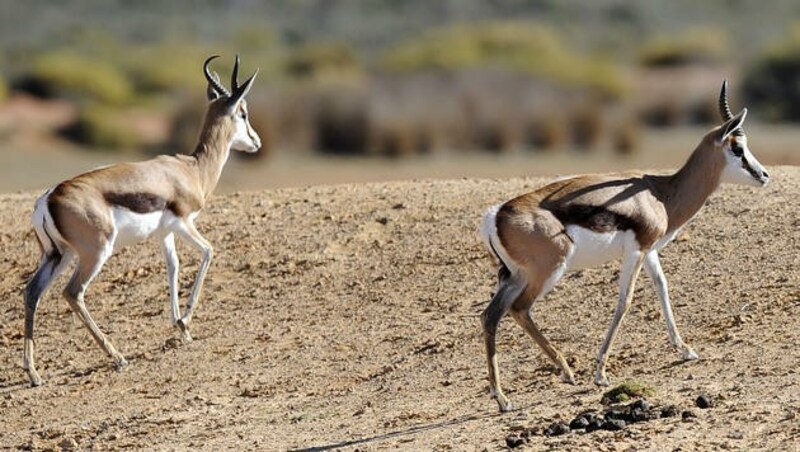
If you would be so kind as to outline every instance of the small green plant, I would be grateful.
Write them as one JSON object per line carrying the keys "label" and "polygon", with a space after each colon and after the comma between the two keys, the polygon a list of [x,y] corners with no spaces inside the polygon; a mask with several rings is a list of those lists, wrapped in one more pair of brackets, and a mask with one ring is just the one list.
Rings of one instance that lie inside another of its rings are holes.
{"label": "small green plant", "polygon": [[0,79],[0,102],[4,101],[7,98],[8,94],[8,89],[7,85],[5,81],[1,76]]}
{"label": "small green plant", "polygon": [[133,93],[132,87],[124,73],[108,63],[73,53],[56,51],[39,57],[34,63],[30,73],[28,83],[35,85],[45,94],[57,96],[61,95],[75,97],[83,101],[93,101],[113,105],[123,104],[131,100]]}
{"label": "small green plant", "polygon": [[654,389],[650,386],[640,381],[634,380],[628,380],[605,392],[602,397],[601,402],[604,404],[610,404],[626,402],[634,398],[640,398],[650,396],[654,394]]}
{"label": "small green plant", "polygon": [[286,63],[286,70],[289,75],[295,77],[314,77],[332,74],[338,75],[356,74],[361,72],[361,66],[353,49],[344,43],[336,42],[314,42],[296,48],[289,57]]}
{"label": "small green plant", "polygon": [[800,88],[796,82],[800,77],[800,21],[792,27],[789,35],[766,52],[747,70],[743,85],[743,93],[748,103],[754,108],[758,108],[761,116],[773,121],[800,121]]}
{"label": "small green plant", "polygon": [[131,149],[136,147],[140,144],[140,140],[136,133],[128,127],[112,108],[92,104],[83,108],[75,122],[67,127],[62,131],[65,136],[79,143],[98,149],[110,150]]}
{"label": "small green plant", "polygon": [[493,67],[526,73],[545,80],[553,84],[570,88],[586,88],[611,98],[622,97],[627,91],[627,83],[616,65],[604,58],[576,53],[565,46],[554,29],[540,24],[511,21],[501,21],[476,24],[451,26],[432,30],[427,33],[399,44],[389,49],[382,58],[382,66],[387,70],[397,72],[409,72],[423,70],[439,70],[452,71],[475,68]]}
{"label": "small green plant", "polygon": [[721,62],[729,54],[728,36],[723,30],[714,28],[695,28],[678,35],[665,35],[657,36],[645,42],[639,52],[639,61],[641,65],[649,67],[662,67],[679,66],[689,64],[708,64]]}

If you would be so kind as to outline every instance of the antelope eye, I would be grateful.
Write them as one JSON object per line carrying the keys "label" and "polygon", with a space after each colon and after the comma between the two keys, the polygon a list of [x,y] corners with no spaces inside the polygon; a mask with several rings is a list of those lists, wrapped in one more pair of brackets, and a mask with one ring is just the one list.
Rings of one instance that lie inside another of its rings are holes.
{"label": "antelope eye", "polygon": [[741,157],[743,154],[743,148],[737,145],[735,145],[731,147],[731,151],[733,155],[737,157]]}

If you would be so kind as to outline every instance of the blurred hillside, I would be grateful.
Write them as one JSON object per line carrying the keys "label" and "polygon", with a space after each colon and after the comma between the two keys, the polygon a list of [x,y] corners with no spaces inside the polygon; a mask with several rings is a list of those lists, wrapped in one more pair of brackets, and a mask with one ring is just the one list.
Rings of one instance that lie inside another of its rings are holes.
{"label": "blurred hillside", "polygon": [[111,1],[37,0],[20,5],[0,3],[0,149],[57,146],[108,151],[191,152],[204,107],[202,61],[209,54],[222,54],[214,68],[227,80],[234,53],[241,53],[244,74],[260,67],[258,84],[250,98],[251,119],[264,140],[265,150],[259,154],[392,156],[474,152],[509,153],[567,152],[579,156],[600,150],[627,157],[640,151],[651,131],[661,127],[706,126],[718,122],[715,101],[721,80],[731,79],[733,108],[757,107],[756,120],[779,124],[800,119],[800,2],[785,0],[640,1],[602,0],[465,0],[419,1],[300,0],[281,2],[242,0]]}

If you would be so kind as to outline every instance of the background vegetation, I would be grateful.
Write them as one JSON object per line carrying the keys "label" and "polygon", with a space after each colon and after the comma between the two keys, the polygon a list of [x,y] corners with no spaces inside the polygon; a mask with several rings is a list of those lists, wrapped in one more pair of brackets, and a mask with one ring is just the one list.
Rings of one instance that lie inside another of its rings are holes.
{"label": "background vegetation", "polygon": [[[0,5],[0,101],[15,93],[67,101],[78,109],[71,121],[53,133],[80,144],[106,149],[144,149],[155,152],[191,151],[205,83],[199,65],[208,54],[223,54],[214,69],[228,75],[234,52],[242,54],[245,73],[260,67],[258,88],[250,105],[269,150],[396,156],[451,150],[480,149],[490,151],[612,148],[625,155],[636,151],[642,128],[716,122],[714,100],[720,80],[731,79],[736,100],[762,108],[764,120],[800,121],[800,24],[800,4],[792,1],[716,0],[705,1],[539,0],[346,1],[301,0],[286,2],[254,2],[243,0],[107,1],[37,0],[22,8],[6,2]],[[166,124],[160,128],[136,126],[148,116]]]}

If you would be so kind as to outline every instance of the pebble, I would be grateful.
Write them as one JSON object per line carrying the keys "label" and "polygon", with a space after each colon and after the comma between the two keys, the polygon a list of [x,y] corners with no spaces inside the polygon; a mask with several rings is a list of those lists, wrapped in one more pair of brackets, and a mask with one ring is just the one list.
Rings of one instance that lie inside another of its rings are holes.
{"label": "pebble", "polygon": [[515,448],[520,446],[524,444],[524,439],[517,436],[510,436],[506,437],[506,444],[508,448]]}
{"label": "pebble", "polygon": [[548,427],[545,432],[545,436],[557,436],[569,433],[570,428],[567,424],[560,422],[555,422]]}
{"label": "pebble", "polygon": [[673,417],[678,415],[678,410],[676,406],[674,405],[670,405],[663,407],[661,410],[661,417],[664,418],[669,417]]}
{"label": "pebble", "polygon": [[74,450],[78,449],[78,445],[76,441],[72,438],[65,438],[65,439],[59,442],[58,445],[61,450]]}
{"label": "pebble", "polygon": [[598,430],[602,429],[604,424],[602,420],[598,419],[593,419],[595,420],[591,420],[585,430],[588,433]]}
{"label": "pebble", "polygon": [[616,431],[621,430],[625,428],[626,424],[625,420],[619,419],[611,419],[604,422],[602,426],[603,430]]}
{"label": "pebble", "polygon": [[698,396],[695,402],[698,407],[702,409],[712,408],[712,403],[710,398],[706,395],[704,394],[699,396]]}
{"label": "pebble", "polygon": [[569,425],[570,429],[573,430],[585,429],[590,423],[586,416],[580,415],[571,421]]}
{"label": "pebble", "polygon": [[682,419],[687,420],[691,418],[696,418],[697,416],[693,411],[689,410],[686,410],[681,413]]}

